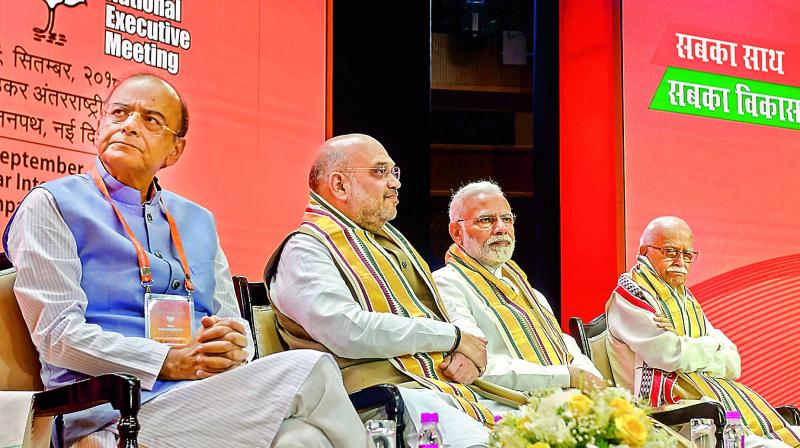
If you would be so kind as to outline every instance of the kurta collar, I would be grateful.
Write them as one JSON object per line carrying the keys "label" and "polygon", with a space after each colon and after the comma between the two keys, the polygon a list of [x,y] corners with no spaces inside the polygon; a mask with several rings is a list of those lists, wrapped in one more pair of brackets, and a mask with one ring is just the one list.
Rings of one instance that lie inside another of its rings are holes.
{"label": "kurta collar", "polygon": [[[466,250],[462,247],[455,244],[463,254],[463,256],[468,257],[474,261],[478,265],[493,275],[497,278],[505,281],[502,273],[503,269],[506,265],[506,263],[501,264],[501,265],[494,269],[491,269],[487,266],[481,263],[475,258],[468,254]],[[474,270],[474,268],[470,268]]]}
{"label": "kurta collar", "polygon": [[[503,270],[507,265],[507,263],[503,263],[498,267],[492,270],[487,267],[479,262],[465,251],[462,247],[458,246],[458,248],[463,254],[464,257],[468,257],[473,260],[479,266],[509,287],[516,293],[519,294],[520,293],[519,289],[512,280],[503,274]],[[470,268],[485,277],[482,270],[475,270],[474,268]],[[490,281],[488,278],[485,280]],[[457,246],[455,243],[454,246]]]}
{"label": "kurta collar", "polygon": [[506,266],[506,262],[494,270],[490,271],[494,276],[502,281],[511,288],[515,292],[519,294],[520,292],[518,288],[511,279],[503,275],[503,270]]}
{"label": "kurta collar", "polygon": [[503,268],[505,264],[504,264],[489,272],[498,278],[503,278],[502,271]]}
{"label": "kurta collar", "polygon": [[[121,183],[108,172],[103,164],[98,157],[95,162],[95,166],[97,170],[107,187],[110,195],[115,201],[127,204],[141,206],[142,204],[140,191]],[[147,204],[157,204],[160,199],[161,189],[156,178],[154,180],[155,193]]]}

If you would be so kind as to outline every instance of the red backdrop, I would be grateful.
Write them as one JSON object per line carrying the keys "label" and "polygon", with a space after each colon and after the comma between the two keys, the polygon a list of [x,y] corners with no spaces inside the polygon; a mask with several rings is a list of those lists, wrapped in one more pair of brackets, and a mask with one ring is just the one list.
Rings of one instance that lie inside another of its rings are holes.
{"label": "red backdrop", "polygon": [[586,322],[602,313],[604,304],[614,286],[618,275],[624,267],[622,197],[620,99],[619,86],[620,79],[618,10],[609,2],[588,2],[580,0],[561,0],[560,5],[559,41],[560,45],[560,172],[561,194],[562,324],[566,330],[566,323],[571,316],[579,316]]}
{"label": "red backdrop", "polygon": [[[800,346],[800,337],[787,326],[800,318],[800,270],[796,261],[800,253],[800,244],[797,237],[800,205],[795,196],[800,189],[798,130],[733,121],[749,116],[738,113],[738,97],[733,91],[728,97],[732,113],[723,120],[656,110],[650,105],[668,66],[737,77],[746,84],[751,80],[794,86],[800,86],[800,49],[797,45],[796,27],[800,20],[800,5],[785,1],[731,2],[672,0],[668,1],[623,2],[622,34],[623,38],[625,201],[628,266],[633,262],[642,228],[655,216],[669,214],[681,216],[694,228],[695,248],[701,252],[688,280],[712,323],[725,332],[739,348],[743,363],[742,381],[763,394],[774,404],[800,403],[800,385],[785,379],[800,367],[800,359],[792,355]],[[734,44],[734,59],[720,63],[710,60],[682,58],[676,46],[681,43],[675,33],[715,39]],[[784,51],[782,73],[748,69],[745,45]]]}
{"label": "red backdrop", "polygon": [[[325,136],[326,52],[326,0],[238,0],[234,2],[195,0],[180,2],[180,18],[168,12],[138,10],[113,1],[87,0],[71,7],[56,3],[52,28],[41,31],[48,22],[48,2],[0,0],[0,112],[0,208],[0,226],[4,226],[12,209],[34,183],[64,175],[32,162],[33,157],[90,166],[95,153],[90,136],[97,123],[97,99],[106,97],[112,80],[145,70],[162,76],[174,83],[188,101],[191,121],[186,153],[176,166],[161,172],[162,185],[207,207],[216,215],[221,240],[233,273],[260,278],[264,263],[282,237],[297,224],[307,196],[306,176],[312,155]],[[171,31],[181,42],[161,35],[138,36],[137,24]]]}
{"label": "red backdrop", "polygon": [[[786,122],[789,129],[743,122],[735,91],[728,96],[731,113],[722,119],[688,115],[692,110],[665,112],[657,105],[657,90],[669,66],[704,74],[733,76],[740,83],[770,82],[778,89],[800,85],[799,51],[793,31],[800,18],[800,6],[780,1],[750,2],[668,1],[578,2],[561,0],[561,91],[563,300],[564,320],[574,314],[588,320],[600,313],[618,274],[633,264],[640,233],[648,221],[657,216],[673,214],[685,218],[694,229],[696,249],[701,252],[688,281],[711,321],[736,343],[743,358],[743,381],[775,404],[800,403],[800,387],[785,379],[800,366],[798,358],[786,355],[800,348],[800,338],[786,324],[800,318],[800,249],[796,235],[800,206],[794,197],[799,189],[796,123]],[[735,64],[679,57],[676,32],[738,44]],[[744,45],[784,51],[782,72],[747,69]]]}

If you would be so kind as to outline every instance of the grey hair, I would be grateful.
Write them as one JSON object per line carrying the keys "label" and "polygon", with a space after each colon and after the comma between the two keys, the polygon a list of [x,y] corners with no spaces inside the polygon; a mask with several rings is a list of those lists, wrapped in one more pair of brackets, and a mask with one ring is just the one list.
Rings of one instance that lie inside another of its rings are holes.
{"label": "grey hair", "polygon": [[647,225],[642,234],[639,241],[640,243],[640,247],[652,244],[654,242],[656,234],[666,228],[676,225],[682,225],[689,228],[688,224],[681,218],[674,216],[662,216],[654,219]]}
{"label": "grey hair", "polygon": [[312,191],[319,192],[319,187],[324,182],[326,177],[332,172],[341,170],[345,168],[350,159],[353,148],[367,144],[376,144],[380,146],[380,143],[374,138],[364,134],[353,133],[333,137],[322,144],[309,172],[308,184]]}
{"label": "grey hair", "polygon": [[320,185],[328,174],[334,171],[340,170],[345,163],[348,155],[343,151],[323,151],[320,155],[313,163],[309,172],[308,185],[311,190],[317,192]]}
{"label": "grey hair", "polygon": [[449,206],[449,214],[450,222],[454,224],[464,212],[464,201],[472,195],[481,193],[488,194],[497,194],[506,197],[499,185],[493,181],[489,180],[481,180],[466,184],[457,190],[452,197]]}

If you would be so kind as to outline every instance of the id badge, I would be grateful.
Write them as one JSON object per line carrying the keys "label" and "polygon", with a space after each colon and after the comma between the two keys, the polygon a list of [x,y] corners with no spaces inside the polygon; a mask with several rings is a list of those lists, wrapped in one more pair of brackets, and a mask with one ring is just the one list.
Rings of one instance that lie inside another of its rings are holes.
{"label": "id badge", "polygon": [[194,332],[194,303],[190,297],[174,295],[145,293],[145,311],[146,337],[155,341],[174,346],[188,345],[192,339]]}

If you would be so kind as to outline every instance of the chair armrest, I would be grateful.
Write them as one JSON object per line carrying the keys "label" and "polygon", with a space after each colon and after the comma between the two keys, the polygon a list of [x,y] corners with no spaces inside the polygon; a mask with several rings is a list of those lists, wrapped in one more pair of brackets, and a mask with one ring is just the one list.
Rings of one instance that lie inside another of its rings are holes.
{"label": "chair armrest", "polygon": [[790,425],[796,426],[800,425],[800,411],[797,407],[790,405],[786,405],[784,406],[780,406],[775,408],[776,412],[782,416]]}
{"label": "chair armrest", "polygon": [[578,317],[571,317],[568,323],[570,335],[577,343],[582,353],[591,359],[591,347],[588,341],[588,337],[587,337],[582,319]]}
{"label": "chair armrest", "polygon": [[713,420],[716,428],[715,436],[717,440],[717,446],[722,446],[722,433],[725,423],[725,411],[720,403],[709,401],[704,401],[672,409],[661,411],[656,411],[650,416],[654,419],[667,426],[672,426],[685,424],[690,422],[692,418],[703,418]]}
{"label": "chair armrest", "polygon": [[384,408],[388,419],[394,420],[396,424],[397,447],[404,447],[403,436],[405,427],[404,422],[404,406],[402,398],[398,389],[395,385],[389,384],[381,384],[358,390],[348,395],[354,407],[358,411],[362,411],[382,407]]}
{"label": "chair armrest", "polygon": [[118,426],[120,448],[134,448],[138,446],[137,439],[139,428],[137,417],[140,406],[140,384],[139,379],[132,375],[124,373],[114,373],[94,377],[47,391],[36,393],[33,402],[34,416],[54,416],[71,413],[87,409],[102,404],[107,403],[120,412],[120,418]]}

